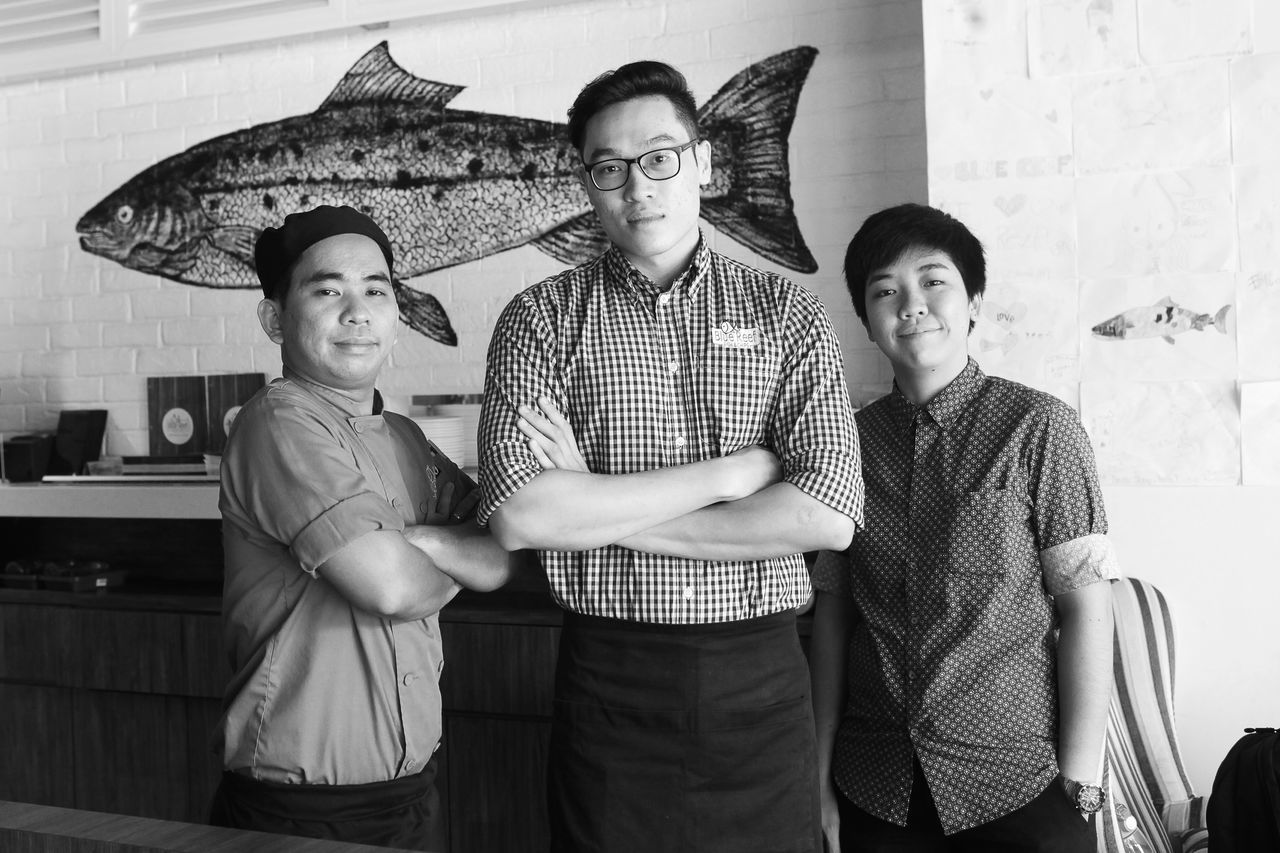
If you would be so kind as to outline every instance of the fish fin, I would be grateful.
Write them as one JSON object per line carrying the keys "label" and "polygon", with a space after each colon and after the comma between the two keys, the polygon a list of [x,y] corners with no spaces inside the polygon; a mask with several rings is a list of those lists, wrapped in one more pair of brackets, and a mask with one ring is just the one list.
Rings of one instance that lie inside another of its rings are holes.
{"label": "fish fin", "polygon": [[433,340],[449,346],[457,346],[457,336],[442,305],[437,298],[430,294],[421,292],[408,287],[398,280],[394,280],[393,285],[400,311],[401,319],[414,330]]}
{"label": "fish fin", "polygon": [[1230,334],[1233,328],[1231,317],[1232,304],[1227,304],[1220,309],[1213,318],[1213,322],[1218,331],[1223,334]]}
{"label": "fish fin", "polygon": [[255,244],[262,230],[248,226],[237,225],[214,228],[209,232],[209,239],[211,244],[221,251],[234,257],[252,269],[256,268],[254,257]]}
{"label": "fish fin", "polygon": [[364,54],[351,68],[320,106],[320,111],[341,105],[367,105],[372,102],[399,102],[408,103],[419,109],[442,109],[466,87],[432,81],[417,77],[405,70],[391,58],[386,41],[383,41]]}
{"label": "fish fin", "polygon": [[1176,307],[1176,303],[1172,299],[1170,296],[1166,295],[1166,296],[1156,303],[1155,302],[1156,306],[1167,307]]}
{"label": "fish fin", "polygon": [[589,212],[572,219],[531,241],[534,246],[560,262],[573,265],[584,263],[599,255],[609,247],[609,241],[595,213]]}
{"label": "fish fin", "polygon": [[699,109],[699,123],[708,137],[726,141],[730,148],[715,158],[727,164],[731,182],[724,194],[703,199],[701,213],[716,228],[774,262],[802,273],[813,273],[819,268],[799,229],[790,192],[788,141],[799,96],[818,50],[805,46],[776,54],[739,72]]}

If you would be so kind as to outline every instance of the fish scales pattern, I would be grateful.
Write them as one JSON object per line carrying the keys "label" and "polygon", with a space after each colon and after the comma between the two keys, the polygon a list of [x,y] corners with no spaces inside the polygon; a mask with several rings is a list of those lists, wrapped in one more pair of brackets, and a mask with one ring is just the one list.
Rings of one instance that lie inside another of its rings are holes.
{"label": "fish scales pattern", "polygon": [[[372,215],[386,229],[396,254],[395,286],[404,321],[416,330],[445,344],[457,343],[443,307],[434,297],[405,285],[402,281],[529,243],[566,264],[584,263],[609,245],[580,185],[578,158],[559,123],[445,108],[462,87],[416,78],[393,61],[384,41],[359,58],[316,112],[261,124],[198,144],[139,173],[84,214],[77,224],[82,248],[136,270],[203,287],[256,288],[252,251],[258,235],[288,214],[325,204],[353,206]],[[712,184],[703,193],[705,218],[735,239],[780,264],[806,273],[817,269],[792,212],[787,141],[799,92],[818,51],[805,47],[775,55],[737,74],[698,113],[715,152]]]}

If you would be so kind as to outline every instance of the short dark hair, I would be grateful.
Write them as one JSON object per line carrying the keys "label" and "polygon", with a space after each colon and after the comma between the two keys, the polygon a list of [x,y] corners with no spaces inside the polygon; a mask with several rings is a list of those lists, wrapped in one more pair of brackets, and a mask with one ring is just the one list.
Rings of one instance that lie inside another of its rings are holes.
{"label": "short dark hair", "polygon": [[866,286],[871,274],[895,263],[907,252],[917,248],[946,252],[962,277],[969,300],[984,293],[986,284],[985,258],[982,244],[963,223],[943,211],[924,205],[909,203],[882,210],[868,217],[851,240],[844,259],[844,274],[856,314],[863,323],[867,323]]}
{"label": "short dark hair", "polygon": [[666,98],[672,105],[678,118],[695,139],[702,135],[698,124],[696,102],[684,76],[670,65],[658,61],[646,60],[627,64],[598,76],[583,88],[568,111],[568,135],[573,147],[581,153],[585,139],[586,126],[590,119],[608,106],[642,97],[657,96]]}

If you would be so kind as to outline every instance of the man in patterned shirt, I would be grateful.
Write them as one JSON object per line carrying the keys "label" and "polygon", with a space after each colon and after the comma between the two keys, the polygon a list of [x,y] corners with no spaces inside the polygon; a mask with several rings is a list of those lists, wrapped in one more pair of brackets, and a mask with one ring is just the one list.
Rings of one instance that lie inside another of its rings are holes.
{"label": "man in patterned shirt", "polygon": [[822,785],[823,829],[831,849],[845,851],[1091,851],[1096,846],[1089,816],[1101,805],[1100,768],[1109,698],[1112,631],[1109,584],[1114,564],[1089,441],[1072,409],[1045,393],[984,374],[968,354],[968,337],[986,285],[983,247],[964,225],[939,210],[905,204],[872,215],[850,242],[844,269],[857,315],[894,369],[894,390],[857,414],[866,486],[866,527],[845,553],[820,555],[812,580],[818,589],[812,655]]}
{"label": "man in patterned shirt", "polygon": [[[821,303],[803,288],[712,252],[698,228],[700,189],[711,177],[711,145],[700,137],[693,97],[679,72],[661,63],[639,61],[604,75],[585,87],[569,112],[569,135],[582,160],[583,185],[612,245],[601,257],[525,290],[504,310],[491,341],[481,429],[481,514],[504,547],[538,549],[556,602],[566,610],[559,656],[548,784],[552,847],[558,851],[813,851],[820,848],[815,753],[806,663],[797,640],[794,611],[812,597],[803,551],[847,546],[862,515],[857,440],[837,341]],[[549,458],[538,442],[555,421],[572,452]]]}

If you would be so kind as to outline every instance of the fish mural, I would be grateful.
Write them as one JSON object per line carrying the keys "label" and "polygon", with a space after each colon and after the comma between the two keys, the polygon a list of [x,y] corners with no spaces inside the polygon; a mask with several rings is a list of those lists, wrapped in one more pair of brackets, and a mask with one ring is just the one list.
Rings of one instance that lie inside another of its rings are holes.
{"label": "fish mural", "polygon": [[1231,332],[1230,324],[1231,304],[1225,305],[1214,314],[1200,313],[1179,306],[1168,296],[1154,305],[1126,310],[1092,327],[1093,334],[1099,337],[1118,340],[1159,337],[1171,344],[1175,343],[1173,336],[1191,330],[1202,331],[1211,325],[1224,335]]}
{"label": "fish mural", "polygon": [[[213,288],[257,288],[252,249],[263,228],[278,225],[287,214],[325,204],[347,204],[369,213],[386,231],[396,252],[395,289],[403,321],[419,333],[449,346],[458,343],[447,314],[437,297],[404,284],[404,280],[529,244],[569,266],[586,262],[609,245],[578,179],[580,162],[560,123],[447,108],[463,87],[418,78],[395,63],[384,40],[359,59],[315,112],[250,127],[200,143],[138,173],[87,211],[75,226],[84,250],[132,269],[185,284]],[[702,194],[701,216],[723,233],[785,268],[809,274],[818,268],[800,233],[790,194],[788,140],[799,95],[818,50],[800,46],[768,58],[739,72],[698,110],[704,137],[714,145],[713,178]]]}

